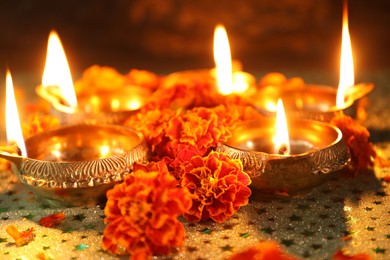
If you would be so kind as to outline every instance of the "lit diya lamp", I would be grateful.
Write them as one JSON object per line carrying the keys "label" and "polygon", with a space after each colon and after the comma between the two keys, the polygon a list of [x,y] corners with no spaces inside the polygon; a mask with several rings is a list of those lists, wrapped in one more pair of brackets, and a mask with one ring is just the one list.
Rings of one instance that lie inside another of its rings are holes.
{"label": "lit diya lamp", "polygon": [[0,148],[0,157],[11,161],[13,170],[18,176],[21,182],[43,199],[54,205],[93,205],[104,201],[106,191],[133,171],[133,163],[145,163],[149,158],[149,151],[142,135],[131,128],[113,125],[91,125],[83,124],[64,127],[38,134],[29,138],[24,142],[19,120],[11,76],[7,72],[6,89],[6,129],[9,146]]}
{"label": "lit diya lamp", "polygon": [[252,99],[256,106],[265,114],[269,114],[275,112],[277,98],[282,98],[289,114],[305,118],[323,121],[330,121],[336,113],[342,111],[355,117],[359,101],[365,96],[373,90],[374,86],[372,83],[366,83],[354,84],[354,68],[351,41],[348,26],[348,19],[347,2],[344,0],[341,53],[340,64],[340,79],[338,88],[328,86],[314,85],[308,84],[284,89],[276,86],[266,86],[260,89]]}
{"label": "lit diya lamp", "polygon": [[[151,90],[140,86],[129,85],[122,88],[114,88],[102,90],[96,89],[92,91],[77,93],[77,98],[74,88],[70,70],[60,39],[56,32],[52,31],[49,36],[46,62],[41,85],[36,88],[37,94],[45,100],[49,101],[53,108],[53,113],[60,118],[64,124],[75,123],[121,123],[131,115],[139,110],[145,103],[147,99],[151,94]],[[94,86],[89,87],[94,89]]]}
{"label": "lit diya lamp", "polygon": [[323,183],[331,173],[341,169],[349,163],[350,156],[340,130],[331,124],[311,120],[299,119],[290,120],[288,129],[282,101],[278,100],[277,118],[268,118],[258,121],[248,121],[243,123],[236,128],[227,142],[218,144],[217,151],[225,153],[236,159],[240,159],[243,164],[244,171],[248,173],[252,180],[252,187],[263,192],[286,192],[290,194],[296,193]]}
{"label": "lit diya lamp", "polygon": [[[223,25],[218,24],[215,28],[214,35],[213,49],[215,65],[216,65],[214,69],[205,69],[181,71],[170,74],[164,79],[164,86],[171,86],[175,84],[200,84],[205,83],[216,87],[217,92],[223,95],[229,95],[233,93],[240,95],[248,95],[254,93],[256,90],[255,86],[256,84],[256,80],[254,76],[241,70],[241,65],[237,62],[232,62],[230,47],[227,33]],[[224,78],[220,76],[224,74]]]}

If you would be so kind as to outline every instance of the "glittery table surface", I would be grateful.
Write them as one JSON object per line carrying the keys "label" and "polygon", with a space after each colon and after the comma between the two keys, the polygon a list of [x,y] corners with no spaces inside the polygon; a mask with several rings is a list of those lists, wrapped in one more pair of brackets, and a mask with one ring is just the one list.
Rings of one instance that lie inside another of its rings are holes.
{"label": "glittery table surface", "polygon": [[[390,259],[390,185],[381,178],[390,174],[390,169],[375,168],[371,171],[355,178],[348,178],[337,175],[325,183],[301,195],[271,199],[267,199],[255,194],[251,199],[249,205],[240,209],[236,214],[223,224],[208,222],[192,224],[182,219],[187,236],[184,246],[175,254],[165,257],[159,257],[155,259],[223,259],[264,239],[271,239],[280,243],[285,251],[305,259],[330,259],[335,252],[341,249],[350,254],[367,253],[374,259]],[[103,222],[104,215],[102,207],[52,208],[39,200],[22,186],[11,172],[0,172],[0,259],[37,259],[38,254],[44,253],[47,259],[119,259],[101,250],[101,236],[105,226]],[[378,88],[370,96],[370,103],[366,125],[372,133],[372,139],[378,149],[385,157],[390,158],[390,109],[387,104],[390,97],[386,87]],[[36,236],[34,241],[22,247],[15,247],[11,237],[5,232],[7,225],[15,225],[22,231],[34,226]],[[38,223],[41,217],[62,211],[67,215],[63,223],[53,228],[42,227]]]}

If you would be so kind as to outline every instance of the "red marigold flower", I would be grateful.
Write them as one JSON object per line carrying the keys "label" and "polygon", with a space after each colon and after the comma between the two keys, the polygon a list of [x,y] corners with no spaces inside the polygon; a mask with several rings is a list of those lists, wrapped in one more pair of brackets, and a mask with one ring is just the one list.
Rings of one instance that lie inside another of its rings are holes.
{"label": "red marigold flower", "polygon": [[[162,162],[157,163],[151,163],[146,166],[137,165],[133,174],[127,176],[123,183],[117,185],[112,189],[107,192],[107,203],[104,211],[106,216],[105,223],[108,223],[103,235],[102,245],[103,249],[113,254],[117,254],[130,253],[132,258],[143,257],[150,257],[154,254],[161,254],[165,255],[169,254],[172,247],[177,247],[182,246],[185,235],[185,231],[183,226],[177,217],[187,211],[192,205],[191,195],[186,188],[178,188],[176,179],[169,173],[166,165]],[[149,172],[150,169],[154,170]]]}
{"label": "red marigold flower", "polygon": [[197,156],[203,156],[209,152],[210,152],[209,149],[203,148],[199,148],[199,147],[187,144],[180,143],[176,140],[175,140],[168,142],[164,148],[163,153],[166,156],[162,159],[165,159],[166,163],[173,169],[175,174],[176,174],[176,170],[181,170],[179,169],[182,163],[190,161],[192,157]]}
{"label": "red marigold flower", "polygon": [[180,172],[180,186],[188,188],[190,192],[196,196],[193,200],[193,204],[190,210],[183,215],[190,221],[196,221],[205,220],[210,218],[217,222],[223,222],[240,208],[248,203],[248,199],[251,194],[251,190],[247,187],[251,182],[250,178],[243,170],[241,161],[233,159],[224,154],[215,152],[211,152],[207,157],[194,156],[189,162],[182,164]]}
{"label": "red marigold flower", "polygon": [[364,253],[353,255],[347,255],[341,250],[339,250],[333,257],[334,260],[371,260],[371,257],[368,255]]}
{"label": "red marigold flower", "polygon": [[39,224],[42,226],[47,227],[52,227],[53,225],[57,225],[61,224],[65,217],[65,215],[63,212],[59,212],[59,213],[49,215],[45,217],[43,217],[39,220]]}
{"label": "red marigold flower", "polygon": [[343,114],[339,114],[331,120],[331,123],[337,126],[341,131],[348,147],[351,155],[351,160],[353,168],[357,170],[364,170],[372,166],[373,166],[373,158],[376,158],[377,155],[372,143],[369,140],[370,134],[368,130],[363,126],[350,117]]}
{"label": "red marigold flower", "polygon": [[230,258],[230,260],[249,260],[253,259],[272,260],[297,260],[298,258],[294,256],[288,254],[282,251],[281,247],[275,242],[273,241],[263,241],[254,246],[247,249],[241,252],[237,253]]}
{"label": "red marigold flower", "polygon": [[34,240],[35,236],[34,232],[33,234],[34,228],[27,229],[26,231],[18,231],[18,229],[13,225],[9,225],[6,230],[6,231],[15,241],[15,245],[19,247],[25,245]]}

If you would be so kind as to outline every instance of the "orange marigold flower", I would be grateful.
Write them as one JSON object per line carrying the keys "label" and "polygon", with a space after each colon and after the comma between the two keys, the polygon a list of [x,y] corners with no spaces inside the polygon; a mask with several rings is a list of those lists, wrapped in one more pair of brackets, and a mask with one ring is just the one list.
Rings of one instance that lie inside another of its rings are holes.
{"label": "orange marigold flower", "polygon": [[175,110],[178,109],[183,109],[188,108],[193,106],[194,101],[196,93],[190,89],[183,85],[177,85],[167,88],[159,88],[152,96],[149,100],[149,102],[145,105],[143,109],[146,110],[162,109],[166,109],[166,108]]}
{"label": "orange marigold flower", "polygon": [[42,226],[47,227],[52,227],[53,225],[57,225],[61,224],[65,217],[65,215],[63,212],[59,212],[59,213],[49,215],[45,217],[43,217],[39,220],[39,224]]}
{"label": "orange marigold flower", "polygon": [[197,107],[213,107],[218,105],[224,103],[224,97],[217,93],[215,88],[212,84],[205,82],[198,81],[182,82],[178,82],[173,84],[161,86],[152,96],[149,103],[145,105],[145,109],[154,109],[158,108],[161,109],[165,108],[178,109],[191,109]]}
{"label": "orange marigold flower", "polygon": [[80,95],[88,94],[92,94],[96,92],[105,91],[111,91],[115,89],[118,89],[125,86],[126,79],[125,76],[120,73],[114,68],[106,66],[94,65],[84,70],[83,74],[81,79],[77,80],[75,83],[75,88],[76,92]]}
{"label": "orange marigold flower", "polygon": [[194,156],[189,162],[182,164],[180,171],[180,186],[188,188],[191,193],[195,195],[191,209],[183,215],[190,221],[196,221],[205,220],[210,218],[217,222],[223,222],[240,208],[248,203],[248,199],[251,194],[251,190],[247,187],[251,182],[250,178],[243,170],[241,161],[233,159],[224,154],[215,152],[211,152],[207,157]]}
{"label": "orange marigold flower", "polygon": [[[197,156],[202,156],[201,157],[210,152],[209,149],[203,148],[199,148],[195,146],[188,144],[179,143],[176,139],[167,143],[163,150],[165,157],[163,157],[167,164],[175,170],[180,168],[180,165],[185,162],[189,162],[190,161],[192,157]],[[176,170],[175,173],[176,175]]]}
{"label": "orange marigold flower", "polygon": [[216,113],[214,109],[210,108],[198,107],[193,109],[177,115],[177,116],[170,120],[166,135],[172,140],[176,140],[181,143],[185,143],[199,148],[200,149],[204,148],[207,149],[211,147],[215,147],[219,141],[224,141],[229,137],[231,133],[225,126],[223,117]]}
{"label": "orange marigold flower", "polygon": [[263,241],[254,246],[247,249],[241,252],[235,254],[228,260],[250,260],[254,259],[271,260],[297,260],[298,258],[294,256],[288,254],[282,251],[281,247],[275,242],[273,241]]}
{"label": "orange marigold flower", "polygon": [[183,226],[177,217],[187,211],[192,205],[191,195],[185,187],[181,189],[177,187],[177,181],[169,172],[166,165],[162,162],[157,162],[144,166],[138,165],[133,174],[127,176],[123,183],[117,185],[112,189],[107,192],[107,203],[104,211],[106,216],[105,223],[108,223],[103,235],[102,245],[103,249],[113,254],[123,254],[127,252],[135,259],[142,259],[150,257],[154,254],[160,254],[165,255],[169,254],[172,247],[177,247],[182,246],[185,235],[185,231]]}
{"label": "orange marigold flower", "polygon": [[333,257],[334,260],[371,260],[371,257],[368,255],[364,253],[353,255],[347,255],[341,250],[339,250]]}
{"label": "orange marigold flower", "polygon": [[351,156],[352,167],[356,170],[364,170],[372,166],[373,166],[373,160],[377,155],[372,143],[369,140],[370,134],[368,130],[363,126],[350,117],[343,114],[339,114],[331,120],[331,123],[337,126],[341,131],[348,147],[350,152]]}
{"label": "orange marigold flower", "polygon": [[25,231],[18,231],[18,229],[13,225],[9,225],[6,230],[6,231],[15,241],[15,245],[17,246],[21,246],[25,245],[34,240],[35,236],[34,232],[33,234],[34,229],[32,228],[28,229]]}
{"label": "orange marigold flower", "polygon": [[128,84],[129,84],[146,87],[147,88],[153,90],[157,89],[159,87],[161,80],[159,76],[158,76],[152,72],[144,70],[132,69],[124,76],[126,76],[126,80]]}
{"label": "orange marigold flower", "polygon": [[58,118],[54,116],[46,114],[35,113],[31,115],[30,115],[27,121],[27,122],[22,124],[22,128],[24,137],[27,138],[31,136],[39,133],[57,128],[60,124],[60,122]]}
{"label": "orange marigold flower", "polygon": [[167,127],[169,122],[174,116],[177,112],[173,110],[169,109],[164,109],[162,110],[158,109],[138,113],[130,118],[123,124],[134,128],[138,131],[142,132],[147,142],[151,148],[152,152],[160,151],[165,145],[167,141],[165,135]]}
{"label": "orange marigold flower", "polygon": [[259,87],[263,87],[272,86],[278,87],[284,90],[302,88],[306,85],[305,84],[302,78],[296,77],[292,77],[294,78],[287,79],[285,75],[281,73],[277,72],[271,72],[273,73],[268,73],[262,77],[259,81]]}

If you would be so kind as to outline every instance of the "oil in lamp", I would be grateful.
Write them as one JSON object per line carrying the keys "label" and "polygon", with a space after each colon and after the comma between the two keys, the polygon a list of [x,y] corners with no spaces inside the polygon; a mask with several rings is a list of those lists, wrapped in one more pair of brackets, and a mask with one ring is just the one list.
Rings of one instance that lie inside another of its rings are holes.
{"label": "oil in lamp", "polygon": [[293,194],[318,185],[324,182],[334,172],[341,169],[349,163],[350,156],[340,130],[331,124],[312,120],[292,118],[287,126],[283,105],[279,99],[276,119],[268,117],[258,121],[245,121],[235,129],[227,142],[218,144],[217,151],[226,153],[233,158],[242,160],[244,171],[248,173],[252,180],[252,187],[262,192],[286,192]]}

